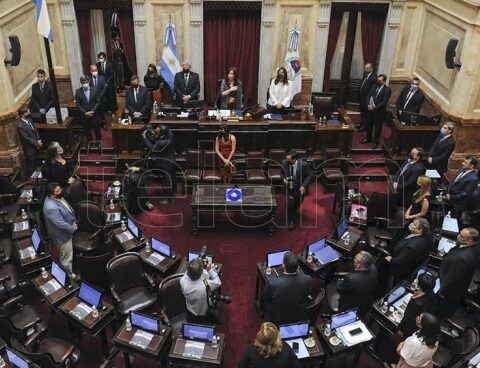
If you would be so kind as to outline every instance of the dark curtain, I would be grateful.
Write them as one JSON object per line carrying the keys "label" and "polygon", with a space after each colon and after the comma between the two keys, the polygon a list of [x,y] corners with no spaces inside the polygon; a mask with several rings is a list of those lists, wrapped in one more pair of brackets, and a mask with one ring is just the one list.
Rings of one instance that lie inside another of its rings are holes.
{"label": "dark curtain", "polygon": [[214,105],[217,93],[217,80],[226,78],[226,69],[231,66],[238,68],[238,75],[243,87],[243,102],[246,107],[257,103],[258,68],[259,54],[261,14],[260,3],[242,2],[234,2],[230,3],[204,2],[204,64],[205,86],[205,99],[209,105]]}
{"label": "dark curtain", "polygon": [[90,10],[80,9],[76,9],[76,15],[78,27],[80,41],[80,45],[82,54],[82,61],[84,72],[86,75],[89,71],[89,68],[91,64],[92,58],[91,51],[92,45],[90,13]]}
{"label": "dark curtain", "polygon": [[362,46],[364,58],[365,63],[372,62],[376,67],[378,56],[382,42],[383,35],[386,17],[386,13],[384,14],[379,14],[368,12],[362,12],[361,18],[362,40]]}
{"label": "dark curtain", "polygon": [[328,38],[327,49],[325,64],[324,76],[323,87],[323,91],[328,91],[330,84],[330,65],[333,59],[333,57],[337,43],[343,15],[343,11],[332,11],[331,15]]}
{"label": "dark curtain", "polygon": [[118,11],[118,23],[120,34],[121,41],[123,46],[126,60],[129,68],[132,74],[137,74],[136,55],[135,45],[134,32],[133,16],[131,11],[120,10],[122,11]]}

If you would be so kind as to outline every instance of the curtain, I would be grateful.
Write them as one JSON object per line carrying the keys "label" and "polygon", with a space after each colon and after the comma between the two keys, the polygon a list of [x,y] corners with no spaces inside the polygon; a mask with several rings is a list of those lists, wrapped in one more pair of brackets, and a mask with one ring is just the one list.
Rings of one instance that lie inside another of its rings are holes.
{"label": "curtain", "polygon": [[[204,64],[205,86],[205,101],[213,107],[217,94],[217,80],[226,78],[226,69],[232,65],[238,69],[238,76],[243,88],[243,102],[246,107],[257,103],[258,68],[259,54],[261,13],[260,7],[248,8],[248,1],[245,5],[240,2],[217,4],[207,5],[215,2],[205,2],[204,9]],[[233,3],[237,8],[224,9],[212,8],[216,6],[225,6]]]}
{"label": "curtain", "polygon": [[330,72],[329,79],[342,79],[342,70],[347,34],[350,13],[346,11],[343,15],[341,24],[338,39],[335,48],[334,54],[332,60],[330,64]]}
{"label": "curtain", "polygon": [[[129,68],[132,74],[137,74],[136,54],[135,45],[134,32],[133,17],[132,12],[123,10],[118,11],[118,23],[120,34],[121,41],[123,46],[126,60]],[[145,52],[142,49],[141,52]]]}
{"label": "curtain", "polygon": [[76,9],[76,15],[78,28],[79,32],[80,44],[82,56],[82,61],[84,73],[88,73],[89,69],[92,59],[91,48],[92,50],[92,44],[90,14],[90,10]]}
{"label": "curtain", "polygon": [[359,11],[357,18],[355,37],[353,51],[351,67],[350,72],[350,78],[358,79],[362,79],[363,75],[364,67],[364,60],[362,46],[361,18],[362,13]]}
{"label": "curtain", "polygon": [[330,83],[330,65],[332,61],[334,54],[339,35],[340,28],[342,20],[343,12],[336,12],[332,11],[331,16],[330,22],[328,39],[326,56],[324,76],[323,87],[323,91],[328,91]]}
{"label": "curtain", "polygon": [[381,14],[363,11],[361,16],[362,20],[361,25],[363,54],[365,63],[373,63],[376,68],[377,60],[381,45],[382,41],[386,17],[386,14]]}
{"label": "curtain", "polygon": [[92,45],[92,58],[91,62],[95,62],[97,53],[101,51],[106,52],[105,35],[103,17],[103,11],[100,9],[91,10],[91,23]]}

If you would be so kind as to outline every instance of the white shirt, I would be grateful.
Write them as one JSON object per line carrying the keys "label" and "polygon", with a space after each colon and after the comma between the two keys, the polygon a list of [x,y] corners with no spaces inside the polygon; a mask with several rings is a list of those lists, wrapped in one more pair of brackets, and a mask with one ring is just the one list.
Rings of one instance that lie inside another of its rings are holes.
{"label": "white shirt", "polygon": [[415,333],[406,339],[402,348],[400,354],[405,360],[408,364],[414,367],[424,367],[428,365],[432,360],[433,356],[437,350],[438,342],[434,348],[429,347],[423,343],[423,338],[418,338],[417,333]]}
{"label": "white shirt", "polygon": [[280,103],[285,107],[290,107],[293,97],[292,93],[291,82],[285,85],[280,82],[275,85],[275,79],[273,79],[269,88],[269,97],[268,104],[271,106],[275,106]]}
{"label": "white shirt", "polygon": [[197,316],[203,316],[207,315],[208,307],[206,288],[202,279],[206,279],[212,291],[220,287],[222,282],[213,268],[209,271],[203,270],[202,276],[197,280],[193,280],[185,273],[180,280],[180,284],[182,292],[186,300],[187,309],[193,314]]}

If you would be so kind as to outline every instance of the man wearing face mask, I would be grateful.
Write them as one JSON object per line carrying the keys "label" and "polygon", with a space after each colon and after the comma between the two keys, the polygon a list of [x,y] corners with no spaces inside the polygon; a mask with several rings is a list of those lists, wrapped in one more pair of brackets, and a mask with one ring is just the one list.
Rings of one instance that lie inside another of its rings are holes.
{"label": "man wearing face mask", "polygon": [[410,206],[414,194],[418,189],[417,181],[420,175],[425,175],[426,171],[425,167],[421,161],[425,151],[420,147],[414,147],[410,153],[410,157],[401,167],[396,175],[393,185],[394,190],[395,190],[402,194],[402,201],[404,209]]}
{"label": "man wearing face mask", "polygon": [[54,103],[53,90],[50,82],[45,80],[46,72],[42,69],[37,70],[37,83],[34,83],[32,86],[31,98],[29,104],[30,111],[34,113],[39,113],[45,116]]}
{"label": "man wearing face mask", "polygon": [[449,202],[451,212],[453,217],[460,218],[463,211],[467,208],[468,202],[476,188],[478,187],[479,181],[476,169],[478,165],[478,159],[474,157],[466,157],[462,163],[462,168],[458,171],[456,176],[450,183],[446,197]]}
{"label": "man wearing face mask", "polygon": [[134,119],[141,120],[146,123],[148,120],[151,108],[151,98],[150,93],[146,87],[140,85],[140,82],[138,76],[132,74],[131,81],[131,88],[128,89],[126,93],[125,103],[130,115]]}
{"label": "man wearing face mask", "polygon": [[200,88],[199,75],[191,71],[191,64],[187,61],[182,61],[182,71],[175,74],[174,81],[174,87],[175,101],[176,105],[183,108],[183,105],[189,101],[198,100],[198,95],[200,92]]}
{"label": "man wearing face mask", "polygon": [[372,87],[376,83],[377,79],[377,75],[373,71],[373,63],[366,63],[364,67],[364,76],[361,84],[359,90],[358,99],[359,97],[359,102],[361,117],[360,123],[358,126],[358,131],[365,131],[366,123],[366,118],[368,110],[368,103],[367,98],[368,94]]}
{"label": "man wearing face mask", "polygon": [[466,296],[468,288],[477,266],[480,253],[479,244],[479,233],[477,229],[470,227],[461,230],[457,238],[457,246],[450,250],[444,258],[439,270],[440,284],[438,295],[437,314],[442,318],[446,318],[452,315],[455,310],[459,305],[461,300]]}
{"label": "man wearing face mask", "polygon": [[106,100],[106,113],[112,113],[118,110],[116,95],[116,83],[113,66],[111,62],[107,60],[107,56],[105,52],[102,51],[97,54],[98,61],[96,65],[98,71],[98,75],[104,76],[105,80],[105,84],[107,89],[105,94]]}
{"label": "man wearing face mask", "polygon": [[410,86],[404,87],[400,94],[399,98],[397,100],[396,105],[398,113],[398,117],[401,118],[402,113],[405,112],[418,114],[424,101],[425,97],[423,93],[419,88],[420,82],[419,78],[415,77],[412,78]]}
{"label": "man wearing face mask", "polygon": [[97,67],[95,64],[91,64],[89,70],[90,68],[90,83],[89,81],[90,86],[95,88],[98,92],[100,100],[101,101],[99,111],[100,119],[102,127],[104,127],[105,121],[105,115],[106,101],[105,97],[107,88],[104,76],[99,75]]}
{"label": "man wearing face mask", "polygon": [[455,143],[452,134],[455,127],[454,123],[450,122],[445,122],[442,127],[439,134],[432,145],[429,155],[428,160],[427,160],[431,168],[436,170],[441,176],[448,170],[448,161],[455,148]]}
{"label": "man wearing face mask", "polygon": [[92,136],[91,131],[94,130],[95,136],[95,140],[101,141],[100,116],[101,97],[97,87],[90,86],[89,79],[85,76],[81,76],[80,80],[82,87],[77,90],[75,96],[76,106],[79,112],[79,117],[84,128],[88,142],[92,141]]}
{"label": "man wearing face mask", "polygon": [[30,177],[38,163],[38,150],[43,146],[37,129],[30,118],[30,110],[26,107],[21,107],[18,111],[19,117],[17,121],[17,133],[20,139],[24,154],[26,167],[25,168],[25,176]]}
{"label": "man wearing face mask", "polygon": [[44,216],[50,243],[54,246],[58,248],[60,263],[72,279],[77,280],[78,278],[73,272],[72,266],[73,258],[73,247],[72,242],[73,234],[78,227],[75,221],[75,214],[72,208],[63,197],[64,192],[58,183],[52,182],[47,185],[47,196],[45,199],[43,207],[43,214]]}

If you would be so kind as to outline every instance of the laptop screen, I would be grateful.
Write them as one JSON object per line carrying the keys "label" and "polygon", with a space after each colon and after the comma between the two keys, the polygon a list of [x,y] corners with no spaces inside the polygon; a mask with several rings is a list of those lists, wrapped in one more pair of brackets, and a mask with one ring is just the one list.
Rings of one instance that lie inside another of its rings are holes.
{"label": "laptop screen", "polygon": [[90,306],[93,306],[98,307],[100,303],[102,295],[102,293],[87,283],[86,282],[82,282],[79,292],[78,297],[81,299]]}
{"label": "laptop screen", "polygon": [[277,267],[282,265],[283,263],[283,258],[285,254],[291,251],[290,249],[286,250],[271,253],[267,253],[266,259],[267,265],[267,267]]}
{"label": "laptop screen", "polygon": [[139,232],[138,228],[134,222],[129,218],[127,220],[127,225],[130,232],[137,238],[139,238]]}
{"label": "laptop screen", "polygon": [[37,253],[41,242],[41,239],[39,234],[38,229],[35,228],[31,236],[31,241],[34,248]]}
{"label": "laptop screen", "polygon": [[19,356],[8,347],[6,347],[6,351],[8,359],[12,366],[18,368],[28,368],[29,366],[28,362]]}
{"label": "laptop screen", "polygon": [[51,271],[51,275],[63,286],[67,285],[66,284],[66,274],[65,272],[56,262],[52,261]]}
{"label": "laptop screen", "polygon": [[352,310],[337,314],[331,316],[331,328],[332,330],[352,323],[356,321],[358,319],[357,317],[358,311],[359,310],[356,309]]}
{"label": "laptop screen", "polygon": [[282,339],[292,339],[309,336],[308,335],[309,331],[309,326],[308,322],[304,323],[294,324],[284,325],[280,325],[279,327],[279,331]]}
{"label": "laptop screen", "polygon": [[348,222],[346,217],[343,217],[338,224],[337,227],[336,232],[337,230],[337,237],[341,238],[340,237],[348,230]]}
{"label": "laptop screen", "polygon": [[183,337],[187,339],[201,340],[206,341],[211,341],[215,333],[215,327],[211,326],[204,325],[188,324],[183,324]]}
{"label": "laptop screen", "polygon": [[443,251],[441,252],[447,253],[454,247],[456,246],[456,242],[453,240],[442,237],[441,238],[438,245],[438,251]]}
{"label": "laptop screen", "polygon": [[133,327],[148,331],[159,334],[159,321],[157,318],[151,317],[147,315],[135,312],[131,312],[130,317],[132,325]]}
{"label": "laptop screen", "polygon": [[327,264],[334,261],[339,260],[340,256],[334,249],[325,243],[325,238],[323,238],[313,243],[308,246],[308,254],[313,253],[318,260],[323,264]]}
{"label": "laptop screen", "polygon": [[171,257],[171,247],[168,245],[155,238],[152,237],[151,240],[151,244],[153,249],[159,253],[167,257]]}
{"label": "laptop screen", "polygon": [[387,302],[388,304],[392,304],[395,302],[400,298],[406,293],[406,289],[403,287],[399,287],[387,296]]}
{"label": "laptop screen", "polygon": [[[197,252],[191,252],[191,250],[188,254],[188,262],[189,262],[195,259],[199,258],[200,254]],[[213,256],[209,255],[205,255],[207,256],[205,257],[213,263]]]}
{"label": "laptop screen", "polygon": [[307,250],[308,254],[312,254],[311,253],[315,254],[320,250],[325,247],[325,237],[322,238],[308,245]]}

